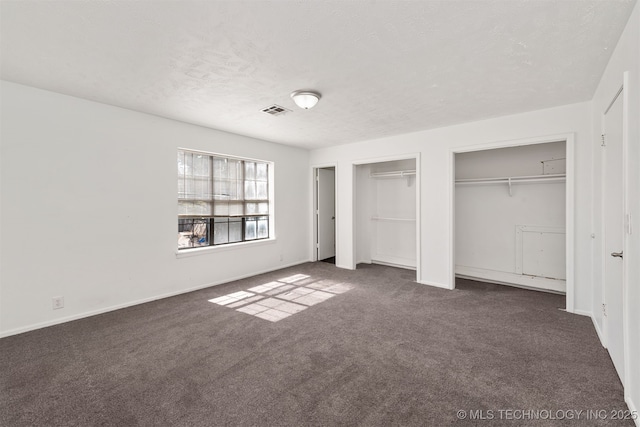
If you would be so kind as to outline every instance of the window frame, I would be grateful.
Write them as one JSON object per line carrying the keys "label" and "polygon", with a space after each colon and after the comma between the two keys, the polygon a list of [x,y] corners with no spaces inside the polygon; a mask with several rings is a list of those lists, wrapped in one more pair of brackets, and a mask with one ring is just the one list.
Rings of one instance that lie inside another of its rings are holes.
{"label": "window frame", "polygon": [[[224,249],[231,249],[248,245],[256,245],[275,241],[275,165],[274,161],[225,154],[181,147],[177,147],[176,156],[181,152],[201,155],[209,157],[210,165],[210,178],[211,200],[204,203],[210,203],[211,209],[210,215],[180,214],[180,187],[177,188],[177,206],[178,232],[179,234],[182,220],[205,220],[207,224],[207,237],[208,245],[185,247],[179,247],[177,243],[175,252],[177,257],[187,256],[191,254],[197,254]],[[214,168],[215,158],[222,158],[242,162],[242,178],[243,196],[238,202],[243,204],[243,215],[215,215],[215,173]],[[245,199],[244,194],[246,162],[257,162],[267,164],[267,194],[268,212],[246,214],[246,204],[264,202],[265,199]],[[240,220],[243,240],[214,244],[214,224],[216,218],[222,219],[226,218],[230,223],[232,219]],[[256,221],[256,228],[258,219],[267,220],[267,237],[245,240],[246,225],[247,221]],[[176,171],[176,178],[180,179],[179,171]]]}

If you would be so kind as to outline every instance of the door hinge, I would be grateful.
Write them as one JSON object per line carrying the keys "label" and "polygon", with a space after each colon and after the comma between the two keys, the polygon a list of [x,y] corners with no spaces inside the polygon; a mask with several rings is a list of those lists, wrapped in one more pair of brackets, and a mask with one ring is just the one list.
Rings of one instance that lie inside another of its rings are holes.
{"label": "door hinge", "polygon": [[606,309],[606,303],[603,303],[602,306],[602,311],[604,316],[607,316]]}
{"label": "door hinge", "polygon": [[317,243],[316,246],[317,249],[319,249],[319,243]]}
{"label": "door hinge", "polygon": [[605,134],[603,134],[605,133],[601,134],[601,142],[602,140],[601,146],[604,147],[606,146],[605,139]]}
{"label": "door hinge", "polygon": [[632,234],[632,221],[631,214],[627,214],[626,217],[626,231],[628,235]]}

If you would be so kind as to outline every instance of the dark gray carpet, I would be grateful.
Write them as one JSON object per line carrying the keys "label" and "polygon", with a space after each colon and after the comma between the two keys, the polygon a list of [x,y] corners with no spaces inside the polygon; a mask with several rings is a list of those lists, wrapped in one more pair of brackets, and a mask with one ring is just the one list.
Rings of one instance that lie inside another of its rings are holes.
{"label": "dark gray carpet", "polygon": [[[634,423],[595,419],[537,421],[500,419],[500,410],[536,410],[548,418],[544,410],[626,410],[622,389],[606,350],[601,347],[589,318],[565,313],[563,296],[461,280],[454,292],[412,283],[415,275],[410,271],[380,266],[360,266],[357,271],[344,271],[324,262],[316,262],[0,340],[0,425],[9,426],[117,425],[200,426],[305,426],[359,425],[366,426],[413,425],[419,426],[466,425],[630,425]],[[350,284],[352,289],[275,323],[208,302],[207,300],[299,273],[309,274],[312,280],[329,279]],[[457,420],[457,410],[475,410],[487,420]]]}

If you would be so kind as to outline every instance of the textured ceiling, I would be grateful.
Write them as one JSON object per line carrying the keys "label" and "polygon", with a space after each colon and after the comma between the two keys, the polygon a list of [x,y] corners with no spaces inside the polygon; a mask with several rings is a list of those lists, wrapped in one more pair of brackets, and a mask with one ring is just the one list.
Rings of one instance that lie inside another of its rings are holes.
{"label": "textured ceiling", "polygon": [[[308,148],[321,147],[416,131],[576,102],[590,100],[601,75],[632,10],[634,0],[579,1],[568,0],[324,1],[51,1],[1,1],[1,76],[6,80],[258,138]],[[288,96],[296,89],[316,89],[324,96],[313,110],[299,110]],[[259,110],[275,103],[293,111],[281,116],[271,116]]]}

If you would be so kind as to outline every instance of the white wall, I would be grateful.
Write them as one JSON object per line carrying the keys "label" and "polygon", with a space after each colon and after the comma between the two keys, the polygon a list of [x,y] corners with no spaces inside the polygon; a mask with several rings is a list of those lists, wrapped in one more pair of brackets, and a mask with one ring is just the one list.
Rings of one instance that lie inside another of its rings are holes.
{"label": "white wall", "polygon": [[[456,265],[516,274],[516,226],[531,226],[561,228],[565,228],[565,192],[564,183],[555,182],[546,184],[513,184],[513,196],[509,196],[506,186],[489,185],[485,186],[461,186],[456,188]],[[560,257],[564,252],[564,244],[562,247]]]}
{"label": "white wall", "polygon": [[[594,183],[593,188],[593,227],[595,234],[592,257],[594,283],[591,309],[597,326],[603,330],[601,305],[603,301],[602,260],[604,256],[602,236],[602,200],[601,196],[602,182],[602,150],[600,143],[604,111],[623,82],[623,73],[628,71],[628,85],[624,88],[627,99],[626,112],[626,136],[628,143],[628,151],[626,157],[627,193],[627,213],[631,214],[633,221],[633,234],[627,236],[624,250],[627,281],[625,292],[625,317],[627,328],[626,341],[626,368],[625,395],[631,410],[640,410],[640,341],[640,261],[640,193],[640,5],[636,4],[633,12],[604,73],[594,96],[592,118]],[[640,426],[640,419],[635,423]]]}
{"label": "white wall", "polygon": [[361,163],[368,159],[406,155],[410,157],[414,153],[421,153],[421,233],[420,282],[448,288],[452,287],[452,242],[449,233],[453,218],[450,206],[453,189],[451,183],[451,150],[466,147],[501,141],[514,141],[548,135],[575,133],[576,212],[575,217],[575,276],[576,287],[574,307],[585,312],[591,308],[590,247],[591,219],[590,215],[591,201],[591,116],[590,102],[570,105],[443,128],[315,150],[311,152],[311,160],[313,164],[336,162],[338,166],[339,210],[338,215],[342,218],[338,232],[338,254],[337,265],[352,269],[355,264],[353,241],[353,202],[352,195],[354,162]]}
{"label": "white wall", "polygon": [[[2,81],[1,180],[2,209],[0,334],[6,335],[126,305],[307,261],[310,254],[310,243],[305,230],[310,229],[308,173],[309,155],[307,151],[213,130]],[[176,258],[177,215],[176,152],[179,147],[275,161],[276,240],[229,248],[219,248],[201,255]],[[65,308],[53,311],[51,299],[56,296],[64,296]]]}
{"label": "white wall", "polygon": [[[455,228],[456,272],[473,277],[476,270],[482,272],[482,278],[502,281],[511,276],[493,272],[517,274],[510,283],[519,284],[524,279],[516,269],[517,261],[516,226],[551,227],[561,229],[565,227],[565,182],[554,181],[545,183],[527,183],[513,184],[510,196],[508,184],[455,185],[455,203],[456,217]],[[455,171],[456,179],[529,176],[543,175],[542,161],[553,160],[558,173],[564,173],[565,147],[565,142],[550,143],[462,153],[455,154]],[[562,271],[562,275],[548,276],[564,279],[564,235],[555,235],[554,245],[547,245],[544,251],[550,254],[549,259],[542,259],[539,267],[550,273]],[[564,290],[564,281],[538,281],[526,279],[527,286]],[[554,267],[556,263],[562,264],[560,269]]]}

